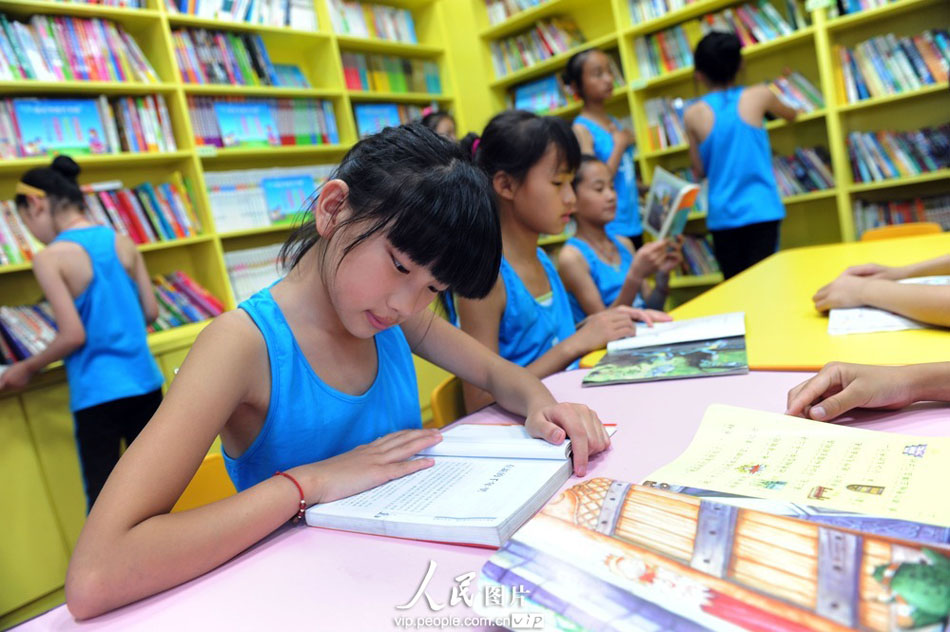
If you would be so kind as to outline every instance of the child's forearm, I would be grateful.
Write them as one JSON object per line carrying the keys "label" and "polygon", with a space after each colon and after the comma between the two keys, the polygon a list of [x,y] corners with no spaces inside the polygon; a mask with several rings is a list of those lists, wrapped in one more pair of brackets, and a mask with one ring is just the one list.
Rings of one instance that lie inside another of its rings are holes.
{"label": "child's forearm", "polygon": [[81,339],[77,337],[65,335],[60,333],[52,340],[48,346],[39,353],[32,356],[22,361],[27,366],[31,373],[36,373],[46,366],[67,357],[85,343],[84,336]]}
{"label": "child's forearm", "polygon": [[905,266],[898,268],[898,278],[908,278],[924,276],[943,275],[950,275],[950,255],[946,255],[929,260]]}
{"label": "child's forearm", "polygon": [[507,410],[521,416],[526,416],[532,411],[542,407],[555,404],[556,400],[533,372],[522,368],[512,363],[499,358],[499,362],[491,374],[491,392],[497,402]]}
{"label": "child's forearm", "polygon": [[879,279],[869,279],[863,289],[861,298],[863,304],[887,310],[929,324],[950,327],[950,286],[934,286],[899,283],[894,281]]}
{"label": "child's forearm", "polygon": [[901,368],[910,374],[912,396],[915,401],[950,401],[950,362],[941,362],[912,365]]}
{"label": "child's forearm", "polygon": [[631,272],[627,276],[616,299],[607,307],[610,308],[623,305],[629,306],[633,305],[637,295],[641,290],[644,283],[645,279],[642,275]]}

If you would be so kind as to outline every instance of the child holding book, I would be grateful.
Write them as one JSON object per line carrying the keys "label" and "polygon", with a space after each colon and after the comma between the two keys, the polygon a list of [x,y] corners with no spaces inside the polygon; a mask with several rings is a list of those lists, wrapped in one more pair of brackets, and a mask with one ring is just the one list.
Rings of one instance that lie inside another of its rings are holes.
{"label": "child holding book", "polygon": [[423,115],[420,123],[442,136],[453,142],[457,140],[457,132],[455,120],[449,112],[438,110],[430,110]]}
{"label": "child holding book", "polygon": [[[583,405],[557,404],[545,387],[525,370],[503,360],[425,308],[439,292],[448,289],[471,299],[485,295],[494,284],[502,252],[498,217],[488,180],[453,144],[419,124],[386,129],[355,144],[311,203],[312,216],[293,233],[281,252],[288,276],[214,320],[198,337],[159,410],[116,467],[81,533],[66,578],[67,605],[76,618],[88,618],[194,578],[227,561],[305,510],[306,506],[346,497],[433,465],[432,459],[408,459],[441,439],[438,431],[422,429],[411,351],[492,393],[501,405],[523,417],[529,434],[557,443],[572,438],[575,474],[585,474],[588,455],[606,449],[609,440],[597,416]],[[239,493],[192,511],[168,514],[220,433],[227,469]]]}
{"label": "child holding book", "polygon": [[[575,323],[589,316],[614,306],[629,305],[640,308],[662,309],[668,294],[669,273],[679,265],[682,259],[675,247],[667,240],[656,240],[636,249],[628,238],[610,234],[604,229],[616,214],[617,198],[610,172],[605,163],[593,156],[584,154],[572,184],[577,199],[575,218],[578,233],[567,241],[558,254],[558,270],[567,292]],[[647,279],[655,274],[655,285],[651,286]]]}
{"label": "child holding book", "polygon": [[746,87],[735,84],[742,60],[740,39],[734,33],[712,32],[700,39],[693,56],[696,78],[710,91],[685,111],[684,120],[693,170],[698,180],[708,178],[708,206],[706,223],[713,237],[714,251],[724,277],[728,279],[775,252],[778,247],[780,223],[785,213],[772,168],[770,142],[762,123],[766,112],[793,121],[798,112],[786,105],[765,85]]}
{"label": "child holding book", "polygon": [[130,445],[160,405],[163,378],[146,342],[146,324],[157,318],[158,308],[143,258],[129,238],[90,221],[83,212],[83,196],[76,179],[81,168],[68,156],[57,156],[49,167],[36,168],[26,172],[16,186],[15,203],[24,225],[46,247],[33,258],[33,272],[52,309],[58,334],[44,351],[15,364],[0,376],[0,389],[24,387],[37,372],[50,363],[63,359],[67,376],[77,444],[89,511],[119,458],[120,440]]}
{"label": "child holding book", "polygon": [[[487,347],[541,378],[560,371],[591,350],[602,348],[609,340],[636,335],[635,319],[650,323],[661,314],[622,305],[592,315],[576,329],[565,289],[552,262],[537,244],[540,234],[557,234],[563,231],[574,209],[575,197],[571,183],[580,161],[580,150],[569,125],[558,117],[541,117],[525,111],[507,111],[493,117],[480,139],[470,133],[463,142],[463,147],[489,176],[498,202],[504,253],[498,278],[484,300],[460,299],[456,301],[461,328]],[[467,409],[473,410],[491,402],[490,395],[472,382],[463,388]]]}
{"label": "child holding book", "polygon": [[928,276],[950,275],[950,254],[929,260],[900,267],[889,267],[871,263],[848,268],[835,280],[819,289],[813,298],[816,310],[824,312],[836,308],[868,306],[890,311],[924,323],[950,327],[950,285],[933,285],[898,283],[900,279]]}
{"label": "child holding book", "polygon": [[638,201],[638,190],[635,171],[633,134],[606,111],[606,102],[613,93],[615,78],[611,61],[607,54],[597,49],[589,49],[575,54],[568,60],[562,79],[583,101],[581,114],[574,119],[573,129],[583,153],[594,155],[606,165],[612,177],[617,197],[617,206],[614,219],[607,226],[608,233],[622,236],[631,240],[637,249],[642,246],[642,227]]}

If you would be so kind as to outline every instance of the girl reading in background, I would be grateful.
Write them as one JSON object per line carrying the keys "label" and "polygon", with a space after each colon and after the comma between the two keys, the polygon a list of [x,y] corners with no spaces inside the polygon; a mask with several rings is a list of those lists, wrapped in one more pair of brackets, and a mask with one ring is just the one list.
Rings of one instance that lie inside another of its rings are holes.
{"label": "girl reading in background", "polygon": [[[640,308],[662,309],[669,291],[669,273],[682,262],[681,256],[668,240],[653,241],[635,250],[630,239],[610,234],[604,229],[615,215],[617,199],[609,169],[601,160],[589,155],[583,155],[572,184],[577,199],[575,218],[577,225],[577,234],[568,240],[558,254],[558,269],[566,289],[575,322],[579,322],[588,316],[613,306],[630,305]],[[655,274],[655,285],[651,286],[646,279]]]}
{"label": "girl reading in background", "polygon": [[[418,124],[386,129],[354,145],[312,203],[312,217],[294,232],[281,253],[288,276],[217,318],[201,332],[157,413],[118,464],[87,521],[73,555],[66,580],[67,605],[76,618],[91,617],[197,577],[227,561],[315,503],[344,498],[432,465],[432,459],[407,459],[440,440],[439,431],[422,429],[412,352],[489,391],[503,407],[525,418],[527,432],[558,444],[568,436],[573,440],[575,473],[585,474],[588,454],[605,450],[609,441],[598,418],[583,405],[557,404],[544,386],[528,372],[498,357],[426,308],[439,292],[448,289],[471,299],[485,295],[494,285],[502,252],[498,219],[487,178],[451,143]],[[219,433],[227,468],[238,494],[187,512],[169,513]]]}
{"label": "girl reading in background", "polygon": [[[579,146],[568,124],[558,117],[541,117],[525,111],[508,111],[495,116],[486,127],[480,139],[470,133],[463,142],[463,148],[490,177],[498,205],[504,251],[498,280],[483,300],[459,299],[457,305],[461,328],[490,349],[541,377],[560,371],[591,350],[603,348],[608,341],[636,334],[635,320],[669,319],[665,315],[624,305],[603,311],[588,318],[576,329],[565,289],[552,262],[537,244],[540,234],[557,234],[563,231],[574,210],[575,198],[571,182],[580,161]],[[491,402],[491,396],[474,383],[464,384],[465,403],[470,412]]]}
{"label": "girl reading in background", "polygon": [[33,272],[52,310],[57,328],[56,338],[41,352],[12,366],[0,376],[0,389],[25,387],[34,374],[50,363],[63,359],[67,376],[88,512],[119,458],[121,440],[130,445],[160,405],[163,379],[146,342],[146,325],[157,317],[158,308],[143,258],[129,238],[90,221],[83,213],[83,196],[76,179],[81,168],[68,156],[57,156],[50,167],[35,168],[25,173],[17,184],[15,202],[22,221],[35,238],[47,246],[33,258]]}
{"label": "girl reading in background", "polygon": [[449,112],[438,110],[431,110],[422,117],[421,122],[423,125],[451,141],[456,143],[457,137],[457,130],[455,120]]}
{"label": "girl reading in background", "polygon": [[607,226],[608,233],[624,236],[632,241],[637,249],[643,244],[634,158],[634,139],[632,133],[620,125],[620,121],[606,112],[606,102],[613,94],[614,78],[609,57],[599,49],[591,49],[575,54],[569,59],[563,74],[563,80],[583,101],[582,113],[575,118],[573,128],[582,152],[586,154],[593,154],[605,164],[613,180],[617,201],[615,217]]}
{"label": "girl reading in background", "polygon": [[698,181],[704,177],[708,179],[708,205],[706,223],[713,237],[714,252],[724,277],[728,279],[775,252],[778,247],[780,223],[785,214],[772,169],[770,142],[762,123],[766,112],[792,121],[798,112],[786,105],[765,85],[746,87],[734,84],[742,62],[740,39],[733,33],[711,32],[700,40],[694,53],[695,75],[710,91],[685,111],[684,119],[694,173]]}

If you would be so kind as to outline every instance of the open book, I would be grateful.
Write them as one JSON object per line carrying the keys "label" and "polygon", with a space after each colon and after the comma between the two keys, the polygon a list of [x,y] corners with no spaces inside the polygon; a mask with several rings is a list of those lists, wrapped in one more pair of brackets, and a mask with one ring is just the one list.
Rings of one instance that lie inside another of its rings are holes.
{"label": "open book", "polygon": [[700,190],[699,186],[678,177],[660,167],[655,167],[653,174],[653,179],[643,211],[643,226],[652,236],[659,240],[671,237],[675,237],[683,232],[690,210],[695,203]]}
{"label": "open book", "polygon": [[[569,440],[558,446],[530,437],[522,425],[461,424],[444,431],[444,440],[421,454],[435,458],[434,466],[350,497],[329,503],[310,507],[306,512],[307,525],[406,538],[499,547],[522,524],[541,507],[570,476],[572,469]],[[611,435],[615,428],[611,426],[606,429]]]}
{"label": "open book", "polygon": [[[840,335],[916,329],[923,329],[931,326],[888,311],[870,307],[832,309],[829,313],[828,330],[829,335]],[[899,283],[905,283],[927,285],[950,285],[950,276],[932,276],[903,279]]]}

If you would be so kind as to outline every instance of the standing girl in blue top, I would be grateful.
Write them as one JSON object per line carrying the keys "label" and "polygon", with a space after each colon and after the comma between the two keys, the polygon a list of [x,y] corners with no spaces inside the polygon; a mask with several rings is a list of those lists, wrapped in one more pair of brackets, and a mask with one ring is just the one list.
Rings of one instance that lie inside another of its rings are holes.
{"label": "standing girl in blue top", "polygon": [[608,56],[598,49],[590,49],[573,55],[569,60],[563,74],[563,79],[583,101],[582,113],[575,118],[573,128],[583,153],[594,155],[606,165],[612,176],[617,197],[617,205],[615,217],[607,226],[608,233],[629,238],[638,249],[643,244],[641,219],[638,201],[638,189],[635,172],[634,139],[630,131],[622,127],[617,119],[607,113],[605,104],[614,92],[614,78]]}
{"label": "standing girl in blue top", "polygon": [[[198,337],[156,415],[120,461],[88,519],[73,554],[66,580],[67,605],[76,618],[90,617],[197,577],[236,555],[312,505],[346,497],[432,465],[432,459],[408,459],[441,439],[438,430],[422,430],[411,351],[492,393],[504,407],[524,417],[529,433],[559,444],[567,435],[573,440],[575,473],[585,474],[588,454],[605,449],[609,442],[597,417],[583,405],[558,404],[536,377],[495,355],[426,308],[439,292],[451,289],[463,297],[482,297],[494,284],[501,255],[500,230],[489,182],[452,143],[419,124],[387,129],[354,145],[311,205],[312,217],[293,234],[281,253],[288,276],[213,321]],[[194,510],[168,514],[219,433],[237,494]]]}
{"label": "standing girl in blue top", "polygon": [[130,445],[160,405],[163,378],[146,342],[146,324],[157,317],[157,305],[144,261],[131,240],[107,227],[94,224],[83,214],[83,197],[77,182],[80,167],[68,156],[58,156],[49,167],[30,169],[17,184],[15,201],[20,217],[30,232],[47,247],[34,256],[33,269],[37,280],[52,309],[57,327],[57,335],[45,350],[12,366],[0,378],[0,389],[24,387],[35,373],[50,363],[63,359],[69,385],[71,410],[89,510],[119,458],[120,440]]}
{"label": "standing girl in blue top", "polygon": [[714,252],[724,276],[728,279],[775,252],[778,246],[780,224],[785,212],[774,177],[769,137],[762,124],[766,112],[793,121],[798,112],[786,105],[765,85],[746,87],[734,85],[741,63],[741,42],[733,33],[711,32],[700,40],[694,54],[695,75],[710,91],[685,111],[684,119],[693,169],[697,179],[708,178],[708,209],[706,223],[713,237]]}
{"label": "standing girl in blue top", "polygon": [[[503,246],[500,276],[484,300],[456,300],[461,328],[490,349],[541,377],[560,371],[591,350],[602,348],[609,340],[635,335],[634,319],[650,319],[650,314],[625,305],[594,315],[576,329],[565,289],[552,262],[537,244],[540,234],[562,233],[574,210],[575,198],[571,183],[580,160],[578,144],[568,124],[558,117],[541,117],[525,111],[506,111],[492,118],[480,139],[470,134],[463,142],[463,149],[472,153],[474,161],[489,175],[498,202]],[[463,385],[467,410],[479,408],[491,401],[490,396],[474,383]]]}
{"label": "standing girl in blue top", "polygon": [[[578,233],[567,241],[558,254],[558,269],[566,290],[575,322],[579,322],[588,316],[618,305],[631,305],[638,308],[662,309],[669,292],[669,274],[683,259],[669,240],[654,240],[635,250],[631,241],[624,237],[609,234],[604,228],[614,218],[617,198],[607,166],[596,157],[584,154],[573,181],[573,187],[577,199],[575,218]],[[657,311],[653,320],[669,320],[668,316]],[[655,274],[655,284],[651,286],[647,279]]]}

